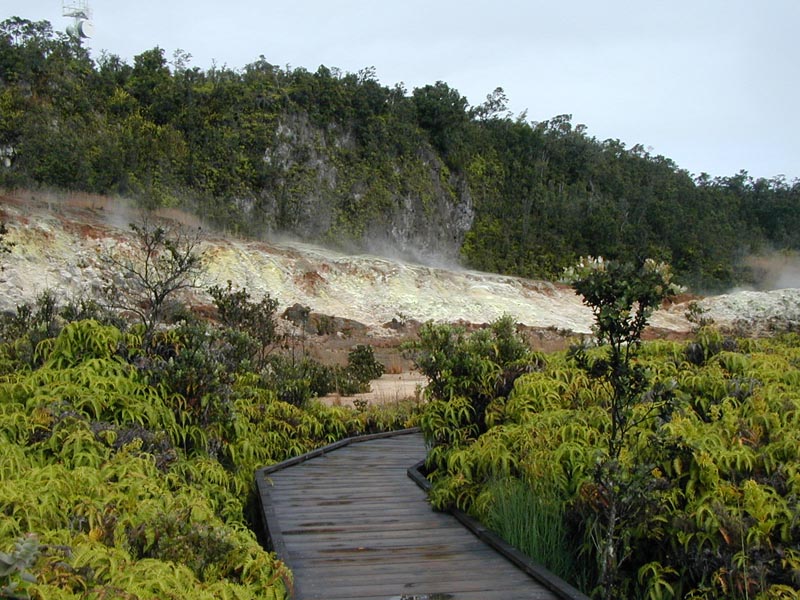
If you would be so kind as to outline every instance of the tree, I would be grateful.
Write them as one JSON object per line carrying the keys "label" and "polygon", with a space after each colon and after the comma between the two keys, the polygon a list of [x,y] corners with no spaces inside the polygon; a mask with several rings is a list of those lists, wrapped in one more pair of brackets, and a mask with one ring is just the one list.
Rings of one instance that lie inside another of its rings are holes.
{"label": "tree", "polygon": [[52,25],[46,21],[33,22],[15,16],[0,23],[0,78],[9,83],[23,84],[32,89],[41,89],[47,70],[46,65],[48,56],[54,45]]}
{"label": "tree", "polygon": [[595,524],[599,533],[595,537],[599,562],[598,585],[605,599],[626,597],[619,587],[620,567],[627,557],[628,550],[621,534],[626,525],[647,511],[647,495],[643,493],[648,484],[650,469],[622,466],[620,457],[628,442],[628,433],[637,425],[657,414],[668,412],[672,389],[669,385],[650,388],[645,370],[635,362],[643,331],[652,312],[668,297],[678,291],[668,266],[648,259],[639,265],[600,259],[583,259],[579,265],[569,270],[566,277],[593,312],[598,344],[604,344],[605,352],[602,356],[591,355],[585,346],[574,347],[571,352],[578,365],[587,371],[591,377],[604,381],[610,390],[608,405],[610,426],[606,434],[606,453],[598,460],[593,495],[600,500],[593,504],[598,512]]}
{"label": "tree", "polygon": [[255,369],[259,371],[263,369],[271,352],[281,339],[275,320],[275,313],[279,302],[266,293],[259,302],[251,302],[251,294],[244,288],[235,291],[229,279],[226,288],[212,286],[208,290],[214,301],[219,322],[228,330],[237,333],[245,355]]}
{"label": "tree", "polygon": [[501,113],[507,113],[504,117],[508,118],[508,99],[502,87],[497,87],[492,93],[487,95],[484,103],[474,108],[470,111],[470,115],[481,120],[498,119]]}
{"label": "tree", "polygon": [[117,249],[102,256],[108,268],[104,275],[104,290],[110,308],[136,315],[144,327],[145,345],[149,344],[155,329],[164,319],[168,308],[168,301],[182,291],[198,287],[198,279],[202,271],[203,256],[199,253],[199,231],[191,236],[183,230],[163,225],[154,225],[145,216],[139,224],[129,224],[133,235],[131,248],[127,251]]}
{"label": "tree", "polygon": [[163,49],[156,47],[134,57],[134,65],[127,83],[128,90],[139,102],[156,124],[162,125],[168,122],[176,109],[174,84]]}
{"label": "tree", "polygon": [[452,165],[452,161],[461,149],[465,136],[465,130],[469,121],[467,110],[467,100],[455,89],[449,87],[446,83],[440,81],[433,85],[428,85],[414,90],[413,97],[417,118],[417,122],[420,127],[428,132],[431,143]]}

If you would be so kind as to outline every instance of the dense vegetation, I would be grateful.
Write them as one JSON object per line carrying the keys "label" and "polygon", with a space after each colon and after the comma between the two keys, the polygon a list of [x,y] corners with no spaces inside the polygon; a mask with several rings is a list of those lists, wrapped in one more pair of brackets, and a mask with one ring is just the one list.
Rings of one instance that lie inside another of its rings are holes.
{"label": "dense vegetation", "polygon": [[410,202],[431,212],[438,203],[459,202],[472,212],[455,241],[466,264],[480,269],[529,276],[553,276],[585,254],[629,261],[646,256],[669,262],[684,283],[710,290],[759,277],[741,261],[750,252],[800,249],[800,184],[779,178],[753,180],[745,171],[726,177],[693,176],[665,157],[650,155],[640,144],[628,149],[619,140],[596,140],[566,115],[537,123],[509,116],[501,88],[476,107],[442,81],[412,90],[380,85],[371,69],[346,74],[323,66],[316,71],[275,67],[262,57],[239,70],[189,68],[189,55],[177,51],[170,62],[161,48],[144,51],[130,65],[106,53],[94,60],[74,41],[53,31],[48,23],[11,19],[0,24],[0,148],[12,151],[12,167],[0,169],[0,186],[43,186],[134,196],[150,206],[179,204],[196,210],[230,229],[253,235],[278,228],[340,245],[360,243]]}
{"label": "dense vegetation", "polygon": [[538,561],[597,598],[697,599],[796,598],[800,582],[800,339],[795,333],[768,340],[728,339],[706,324],[690,342],[641,342],[641,330],[652,307],[669,291],[669,271],[651,261],[638,268],[614,263],[582,263],[574,283],[595,312],[599,346],[584,343],[564,352],[545,356],[530,352],[507,319],[473,335],[446,325],[429,325],[415,347],[418,364],[436,383],[425,390],[430,400],[420,421],[431,448],[427,462],[434,506],[456,506],[475,515]]}
{"label": "dense vegetation", "polygon": [[312,397],[336,386],[356,389],[383,372],[370,347],[358,346],[351,352],[348,367],[330,368],[315,362],[276,332],[275,304],[268,296],[254,301],[246,290],[218,287],[212,289],[218,320],[200,321],[175,299],[203,258],[194,252],[190,238],[177,236],[158,224],[133,227],[143,251],[127,261],[113,254],[109,263],[128,275],[106,305],[82,299],[61,306],[56,292],[41,293],[36,302],[0,316],[0,596],[16,598],[239,598],[287,598],[292,588],[291,572],[256,540],[258,509],[254,502],[254,469],[352,435],[403,428],[414,423],[416,407],[343,409],[325,407]]}

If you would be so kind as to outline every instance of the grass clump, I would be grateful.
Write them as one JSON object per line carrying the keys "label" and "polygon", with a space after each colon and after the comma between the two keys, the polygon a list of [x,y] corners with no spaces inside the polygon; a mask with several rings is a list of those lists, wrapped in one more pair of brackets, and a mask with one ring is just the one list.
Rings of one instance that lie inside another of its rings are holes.
{"label": "grass clump", "polygon": [[576,554],[570,542],[565,519],[565,512],[563,504],[552,498],[538,493],[529,483],[516,478],[506,478],[495,482],[489,488],[489,493],[493,499],[487,519],[488,525],[504,540],[553,573],[567,581],[576,581],[577,570],[574,558]]}

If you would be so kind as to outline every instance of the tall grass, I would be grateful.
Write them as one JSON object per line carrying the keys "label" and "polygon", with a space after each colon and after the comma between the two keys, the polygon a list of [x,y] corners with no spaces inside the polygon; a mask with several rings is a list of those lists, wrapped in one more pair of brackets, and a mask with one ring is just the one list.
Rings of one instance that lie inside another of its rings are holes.
{"label": "tall grass", "polygon": [[489,513],[489,526],[504,540],[553,573],[570,583],[579,587],[580,570],[575,561],[575,555],[571,548],[564,520],[564,505],[557,499],[537,494],[531,486],[525,482],[514,478],[509,478],[492,484],[491,493],[494,500]]}

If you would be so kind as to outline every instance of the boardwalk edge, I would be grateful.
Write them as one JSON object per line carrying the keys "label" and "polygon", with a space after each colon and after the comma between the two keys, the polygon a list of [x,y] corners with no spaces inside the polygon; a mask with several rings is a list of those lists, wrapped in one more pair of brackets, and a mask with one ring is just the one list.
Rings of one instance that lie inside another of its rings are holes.
{"label": "boardwalk edge", "polygon": [[[538,582],[564,600],[590,600],[588,596],[553,573],[549,571],[512,546],[472,517],[457,508],[451,508],[449,512],[477,537]],[[408,476],[422,489],[427,493],[431,488],[431,483],[422,472],[425,462],[424,460],[412,466],[407,471]]]}

